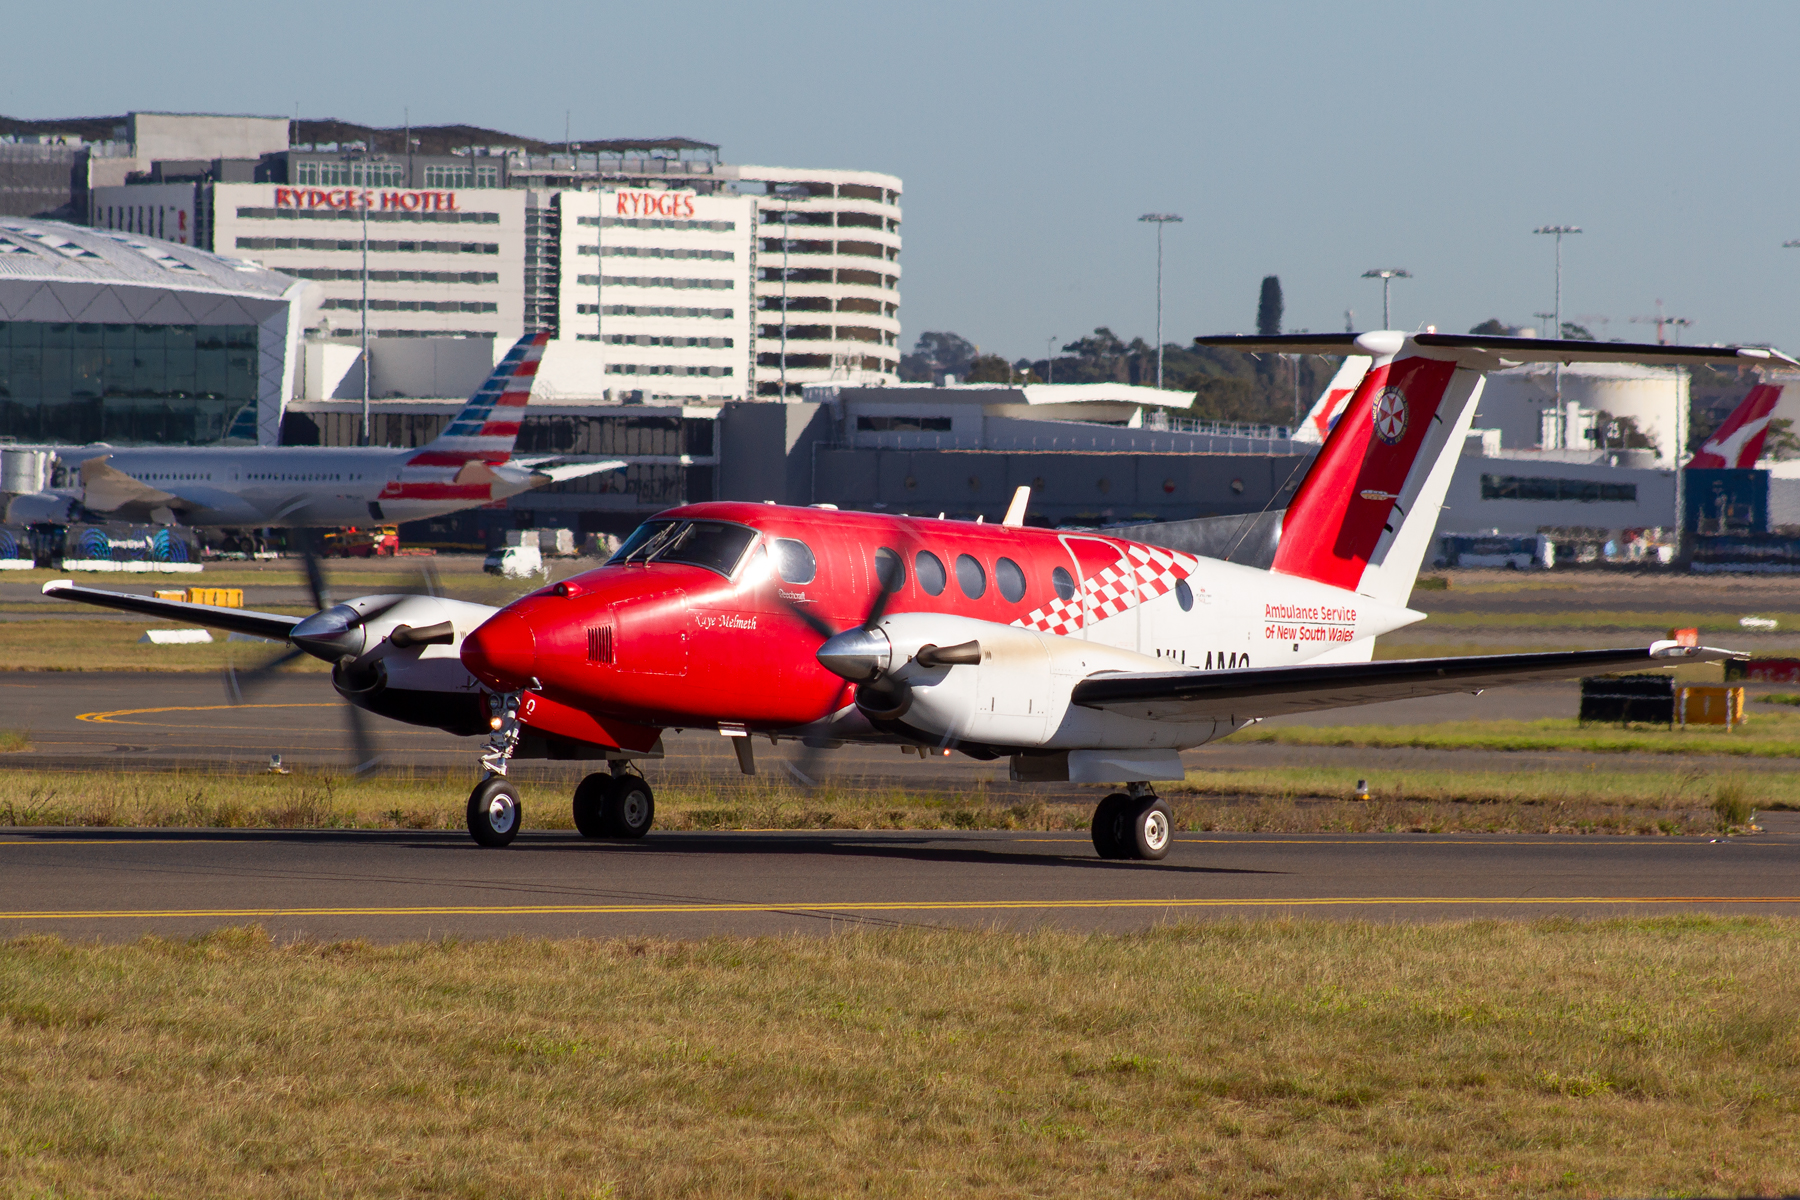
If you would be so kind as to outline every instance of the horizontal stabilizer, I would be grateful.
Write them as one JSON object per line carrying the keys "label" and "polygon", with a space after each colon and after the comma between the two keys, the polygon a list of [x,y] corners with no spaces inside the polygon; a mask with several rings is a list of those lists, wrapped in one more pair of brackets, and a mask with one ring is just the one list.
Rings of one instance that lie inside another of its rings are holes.
{"label": "horizontal stabilizer", "polygon": [[569,463],[546,466],[540,465],[532,468],[532,475],[547,477],[547,482],[562,482],[595,474],[624,468],[629,464],[624,460],[607,460],[593,463]]}
{"label": "horizontal stabilizer", "polygon": [[46,596],[130,612],[152,617],[193,623],[285,642],[292,628],[304,618],[299,617],[176,601],[161,600],[138,595],[77,586],[69,579],[46,582],[41,589]]}
{"label": "horizontal stabilizer", "polygon": [[1674,666],[1739,657],[1735,652],[1663,641],[1644,648],[1383,661],[1218,671],[1182,671],[1099,674],[1080,681],[1073,690],[1073,703],[1139,718],[1177,722],[1251,719],[1471,691],[1510,684],[1567,680],[1581,675]]}
{"label": "horizontal stabilizer", "polygon": [[1291,334],[1268,336],[1225,335],[1194,338],[1195,344],[1252,353],[1306,353],[1326,355],[1391,355],[1397,353],[1405,340],[1424,351],[1463,352],[1478,360],[1484,355],[1493,367],[1528,362],[1578,363],[1582,362],[1684,365],[1800,366],[1800,361],[1769,348],[1746,346],[1676,346],[1567,339],[1546,339],[1483,335],[1375,331],[1362,333],[1316,334]]}

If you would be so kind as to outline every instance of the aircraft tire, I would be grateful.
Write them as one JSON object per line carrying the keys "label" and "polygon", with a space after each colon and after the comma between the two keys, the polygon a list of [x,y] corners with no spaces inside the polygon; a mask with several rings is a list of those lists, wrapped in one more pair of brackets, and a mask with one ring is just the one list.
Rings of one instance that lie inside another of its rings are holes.
{"label": "aircraft tire", "polygon": [[604,814],[608,837],[624,839],[638,839],[648,833],[654,821],[654,803],[653,792],[646,780],[637,775],[623,775],[612,779],[606,800]]}
{"label": "aircraft tire", "polygon": [[467,809],[467,823],[471,835],[478,844],[485,847],[502,847],[511,843],[517,835],[522,819],[522,808],[517,788],[504,777],[490,775],[477,784],[470,794]]}
{"label": "aircraft tire", "polygon": [[1091,826],[1091,836],[1098,856],[1104,859],[1118,859],[1131,857],[1129,816],[1131,799],[1126,793],[1115,793],[1105,797],[1096,807]]}
{"label": "aircraft tire", "polygon": [[1174,826],[1172,812],[1165,801],[1152,795],[1139,800],[1124,810],[1130,814],[1129,834],[1126,845],[1126,856],[1144,860],[1159,860],[1165,857],[1174,840],[1173,836]]}
{"label": "aircraft tire", "polygon": [[608,773],[593,773],[585,777],[573,792],[572,813],[575,827],[584,838],[604,838],[610,835],[607,819],[607,801],[615,779]]}

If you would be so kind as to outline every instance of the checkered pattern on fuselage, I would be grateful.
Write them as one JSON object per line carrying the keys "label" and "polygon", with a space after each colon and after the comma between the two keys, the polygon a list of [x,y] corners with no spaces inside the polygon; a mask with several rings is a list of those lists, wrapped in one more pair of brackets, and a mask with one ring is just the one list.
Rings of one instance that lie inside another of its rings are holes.
{"label": "checkered pattern on fuselage", "polygon": [[1059,598],[1021,618],[1012,624],[1058,636],[1069,636],[1084,628],[1090,615],[1095,624],[1172,591],[1177,582],[1190,576],[1198,568],[1198,558],[1175,551],[1133,543],[1123,543],[1121,559],[1092,576],[1084,577],[1075,595],[1067,600]]}

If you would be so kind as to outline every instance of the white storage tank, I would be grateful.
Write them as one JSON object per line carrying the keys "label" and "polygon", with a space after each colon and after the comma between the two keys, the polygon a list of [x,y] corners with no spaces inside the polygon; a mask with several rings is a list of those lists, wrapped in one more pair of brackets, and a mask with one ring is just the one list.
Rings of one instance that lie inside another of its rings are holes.
{"label": "white storage tank", "polygon": [[[1489,373],[1474,424],[1479,428],[1500,430],[1505,450],[1599,450],[1602,444],[1582,436],[1601,411],[1615,419],[1628,418],[1653,446],[1659,467],[1679,465],[1689,389],[1687,374],[1679,368],[1618,364],[1576,364],[1562,368],[1562,399],[1565,412],[1560,421],[1556,416],[1556,372],[1553,364],[1532,365]],[[1575,436],[1552,443],[1553,436],[1574,424]],[[1578,413],[1572,424],[1566,414],[1571,405]]]}

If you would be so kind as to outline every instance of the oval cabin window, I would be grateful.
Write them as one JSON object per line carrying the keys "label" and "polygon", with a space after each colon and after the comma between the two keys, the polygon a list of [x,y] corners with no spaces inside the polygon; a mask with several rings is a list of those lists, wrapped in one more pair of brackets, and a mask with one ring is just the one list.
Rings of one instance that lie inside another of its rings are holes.
{"label": "oval cabin window", "polygon": [[956,575],[959,587],[966,597],[979,600],[986,592],[986,573],[980,562],[970,555],[964,554],[957,557],[956,564]]}
{"label": "oval cabin window", "polygon": [[940,595],[945,589],[947,577],[943,562],[934,554],[928,551],[920,551],[915,557],[914,571],[919,585],[927,594],[934,596]]}
{"label": "oval cabin window", "polygon": [[996,561],[994,574],[996,584],[1005,600],[1016,603],[1023,599],[1026,589],[1026,581],[1024,573],[1017,563],[1008,558],[1002,557]]}
{"label": "oval cabin window", "polygon": [[875,572],[882,590],[892,594],[899,591],[905,586],[906,576],[904,564],[898,552],[888,547],[880,547],[875,553]]}
{"label": "oval cabin window", "polygon": [[798,585],[811,583],[816,578],[816,561],[812,551],[805,543],[794,539],[776,539],[773,543],[773,556],[780,578],[786,583]]}

